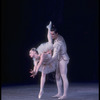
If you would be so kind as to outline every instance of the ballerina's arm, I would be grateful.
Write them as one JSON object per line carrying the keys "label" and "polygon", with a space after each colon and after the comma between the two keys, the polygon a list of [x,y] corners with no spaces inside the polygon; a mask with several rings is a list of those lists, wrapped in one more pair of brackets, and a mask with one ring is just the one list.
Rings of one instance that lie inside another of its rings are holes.
{"label": "ballerina's arm", "polygon": [[29,76],[34,78],[37,74],[40,67],[43,61],[43,58],[44,54],[41,54],[39,64],[38,62],[34,60],[34,65],[35,65],[33,69],[33,70],[30,71],[31,75],[32,76]]}
{"label": "ballerina's arm", "polygon": [[37,63],[39,63],[35,60],[33,60],[33,65],[34,63],[33,69],[30,69],[30,72],[31,74],[35,72],[36,71]]}
{"label": "ballerina's arm", "polygon": [[39,63],[38,63],[36,67],[35,73],[36,75],[40,67],[41,66],[44,59],[44,54],[45,53],[41,54]]}

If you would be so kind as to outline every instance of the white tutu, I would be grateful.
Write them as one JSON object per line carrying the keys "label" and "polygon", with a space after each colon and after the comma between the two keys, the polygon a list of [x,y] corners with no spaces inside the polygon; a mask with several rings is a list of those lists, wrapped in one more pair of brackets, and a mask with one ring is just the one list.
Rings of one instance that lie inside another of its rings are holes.
{"label": "white tutu", "polygon": [[[46,62],[47,62],[51,59],[51,55],[50,54],[46,54],[43,56],[45,56],[42,64],[39,69],[39,71],[44,73],[47,74],[55,71],[56,69],[56,62],[54,61],[49,64],[46,64]],[[37,50],[39,54],[41,54],[48,51],[48,50],[52,50],[53,48],[53,44],[49,42],[45,42],[47,43],[43,43],[38,46]]]}
{"label": "white tutu", "polygon": [[39,71],[45,73],[43,74],[48,74],[55,71],[57,66],[57,62],[53,61],[49,64],[46,64],[46,62],[47,62],[51,59],[51,55],[50,54],[47,54],[46,56],[45,54],[45,58],[42,65],[40,66]]}
{"label": "white tutu", "polygon": [[46,52],[49,50],[52,50],[53,48],[53,44],[49,42],[45,42],[47,43],[43,43],[38,46],[37,50],[39,54],[43,54],[41,53]]}

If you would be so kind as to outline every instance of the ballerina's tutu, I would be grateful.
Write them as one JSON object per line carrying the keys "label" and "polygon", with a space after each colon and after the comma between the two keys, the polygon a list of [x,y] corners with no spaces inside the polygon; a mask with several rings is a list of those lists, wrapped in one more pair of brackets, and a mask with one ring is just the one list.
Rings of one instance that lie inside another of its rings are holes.
{"label": "ballerina's tutu", "polygon": [[43,43],[38,46],[37,50],[39,54],[41,54],[48,51],[48,50],[52,50],[53,48],[53,47],[52,43],[48,42],[44,43]]}
{"label": "ballerina's tutu", "polygon": [[46,64],[46,62],[48,62],[51,58],[52,57],[51,54],[46,54],[48,55],[44,55],[44,59],[42,64],[39,69],[39,71],[45,73],[43,74],[48,74],[55,71],[56,69],[57,63],[54,61],[50,62],[52,63]]}
{"label": "ballerina's tutu", "polygon": [[[44,59],[45,58],[43,62],[43,63],[39,69],[39,71],[44,73],[47,74],[55,71],[56,67],[56,62],[54,60],[52,63],[48,64],[45,63],[48,62],[51,58],[51,54],[49,54],[45,55]],[[48,51],[48,50],[52,50],[53,49],[53,45],[49,42],[44,43],[40,44],[38,48],[37,49],[38,53],[41,54]]]}

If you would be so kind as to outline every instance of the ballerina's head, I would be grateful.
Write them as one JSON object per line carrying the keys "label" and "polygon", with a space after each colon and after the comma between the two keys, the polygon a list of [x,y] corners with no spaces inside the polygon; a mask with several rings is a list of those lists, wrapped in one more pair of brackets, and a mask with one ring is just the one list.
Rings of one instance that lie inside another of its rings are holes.
{"label": "ballerina's head", "polygon": [[31,48],[29,52],[29,56],[32,58],[36,58],[35,59],[39,57],[38,50],[37,52],[36,48]]}

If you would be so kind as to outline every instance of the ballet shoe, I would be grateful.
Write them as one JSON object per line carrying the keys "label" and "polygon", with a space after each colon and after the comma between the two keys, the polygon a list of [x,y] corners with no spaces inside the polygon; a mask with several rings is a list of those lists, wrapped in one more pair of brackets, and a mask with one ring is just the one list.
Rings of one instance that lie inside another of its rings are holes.
{"label": "ballet shoe", "polygon": [[40,100],[44,92],[40,92],[38,96],[38,97]]}
{"label": "ballet shoe", "polygon": [[46,26],[47,29],[51,29],[52,22],[50,21],[49,25]]}
{"label": "ballet shoe", "polygon": [[68,97],[66,96],[62,96],[57,99],[61,100],[64,100]]}

